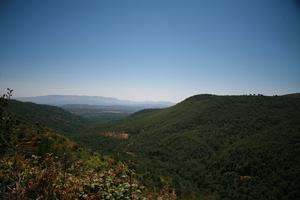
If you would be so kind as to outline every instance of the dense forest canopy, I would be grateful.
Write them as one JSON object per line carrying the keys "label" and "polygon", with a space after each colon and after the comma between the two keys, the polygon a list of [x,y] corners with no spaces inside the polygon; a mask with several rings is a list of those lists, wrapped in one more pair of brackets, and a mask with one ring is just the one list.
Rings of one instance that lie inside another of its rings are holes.
{"label": "dense forest canopy", "polygon": [[[130,164],[140,174],[140,179],[150,186],[159,186],[167,181],[171,186],[175,188],[180,197],[194,198],[239,199],[296,199],[299,194],[299,184],[300,150],[300,94],[282,96],[265,96],[261,95],[237,96],[195,95],[172,107],[164,109],[151,109],[138,112],[120,121],[94,127],[90,135],[82,135],[79,140],[99,151],[112,155]],[[115,137],[107,137],[106,132],[128,134],[128,139],[122,140]]]}
{"label": "dense forest canopy", "polygon": [[[7,133],[13,133],[14,137],[9,140],[18,145],[2,155],[1,178],[7,184],[15,184],[14,179],[8,179],[8,175],[12,177],[16,174],[8,163],[13,162],[9,156],[17,152],[19,163],[26,163],[24,170],[32,166],[37,172],[44,170],[43,166],[48,166],[46,161],[53,158],[48,156],[56,155],[56,174],[63,174],[64,168],[64,155],[68,155],[68,170],[78,162],[95,163],[87,169],[101,168],[98,175],[102,176],[107,173],[107,166],[113,170],[118,170],[121,165],[123,170],[135,171],[134,179],[137,184],[135,194],[146,198],[162,196],[166,199],[176,198],[183,199],[298,199],[300,188],[299,172],[300,164],[300,94],[295,94],[280,96],[265,96],[261,95],[241,96],[220,96],[208,95],[195,95],[172,107],[160,109],[148,109],[137,112],[117,121],[113,120],[106,123],[88,120],[57,107],[20,102],[13,100],[5,101],[1,109],[2,115],[11,116],[2,118],[1,133],[4,138],[8,137]],[[86,180],[81,176],[90,176],[85,172],[75,171],[71,173],[72,178]],[[88,197],[104,189],[99,186],[98,190],[94,192],[84,190]],[[20,153],[29,141],[29,153]],[[36,158],[45,160],[38,165],[34,165]],[[80,182],[78,188],[92,183],[86,182]],[[123,181],[124,185],[130,181],[129,174]],[[120,189],[121,185],[115,184],[113,191]],[[114,157],[113,162],[107,160],[105,156]],[[6,194],[12,194],[7,191],[2,188],[1,193]],[[56,195],[62,195],[59,191],[52,188]],[[96,155],[85,148],[100,153]],[[26,184],[32,179],[25,177]],[[119,164],[119,160],[126,164]],[[1,147],[2,151],[7,148]],[[76,196],[76,192],[71,193]]]}

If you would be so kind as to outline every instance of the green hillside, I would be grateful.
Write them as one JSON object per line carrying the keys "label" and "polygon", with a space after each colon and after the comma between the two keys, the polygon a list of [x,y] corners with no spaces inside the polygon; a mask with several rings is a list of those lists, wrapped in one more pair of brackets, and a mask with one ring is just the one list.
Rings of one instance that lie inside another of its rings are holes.
{"label": "green hillside", "polygon": [[26,103],[14,100],[10,100],[8,107],[9,112],[13,113],[21,119],[35,124],[37,123],[43,125],[61,132],[66,135],[70,135],[71,136],[82,131],[82,130],[88,126],[88,121],[61,108],[55,106],[43,105],[27,102]]}
{"label": "green hillside", "polygon": [[[94,199],[117,199],[121,200],[126,199],[176,199],[176,195],[166,186],[155,192],[149,190],[137,181],[135,173],[131,170],[123,163],[113,159],[91,151],[60,134],[64,130],[72,131],[71,126],[82,127],[82,121],[78,118],[56,107],[17,102],[9,100],[10,94],[0,97],[0,199],[62,199],[66,200],[79,199],[89,200]],[[63,124],[67,122],[71,122],[68,124]]]}
{"label": "green hillside", "polygon": [[[149,186],[158,187],[162,184],[169,184],[174,187],[181,198],[194,199],[297,199],[300,195],[300,101],[299,94],[269,97],[265,96],[230,96],[198,95],[191,97],[172,107],[164,109],[144,110],[134,114],[122,120],[95,127],[92,134],[82,136],[78,140],[98,150],[109,154],[113,153],[116,158],[123,160],[136,169],[142,181]],[[127,134],[128,138],[117,137],[122,134]]]}

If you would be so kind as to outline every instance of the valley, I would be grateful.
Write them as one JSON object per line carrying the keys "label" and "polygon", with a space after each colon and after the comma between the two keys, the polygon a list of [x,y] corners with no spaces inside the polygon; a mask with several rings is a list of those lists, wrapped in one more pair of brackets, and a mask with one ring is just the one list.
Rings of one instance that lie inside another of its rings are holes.
{"label": "valley", "polygon": [[295,199],[299,194],[299,180],[300,175],[298,169],[300,165],[299,153],[300,137],[300,98],[299,94],[280,96],[219,96],[206,94],[193,96],[171,107],[165,108],[145,109],[121,118],[104,121],[90,120],[86,117],[68,112],[59,107],[12,101],[8,109],[28,122],[49,127],[70,138],[86,148],[123,162],[136,172],[137,180],[144,184],[150,191],[156,191],[165,188],[174,188],[178,199]]}
{"label": "valley", "polygon": [[253,1],[221,0],[73,0],[0,0],[0,133],[0,200],[300,200],[300,0],[259,0]]}
{"label": "valley", "polygon": [[151,199],[168,199],[172,200],[176,199],[176,195],[171,192],[167,186],[158,191],[154,191],[144,186],[138,179],[134,171],[128,168],[126,164],[109,156],[106,156],[99,152],[93,151],[87,147],[80,144],[72,139],[77,135],[85,133],[90,124],[89,122],[58,107],[31,103],[25,103],[10,99],[12,90],[8,90],[8,93],[0,97],[0,115],[1,119],[0,130],[0,199],[62,199],[66,200],[79,199],[132,199],[136,200]]}

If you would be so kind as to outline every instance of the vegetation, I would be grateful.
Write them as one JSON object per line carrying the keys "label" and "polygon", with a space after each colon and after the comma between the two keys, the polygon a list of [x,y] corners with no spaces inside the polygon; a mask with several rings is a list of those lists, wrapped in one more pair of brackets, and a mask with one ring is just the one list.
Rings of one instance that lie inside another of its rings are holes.
{"label": "vegetation", "polygon": [[88,105],[74,104],[70,104],[72,105],[66,104],[68,105],[62,105],[61,107],[66,110],[70,112],[81,116],[87,118],[97,117],[99,115],[106,114],[104,113],[124,114],[130,114],[146,108],[148,108],[144,106],[140,106],[136,105],[137,106],[131,105],[133,106],[127,105],[128,106],[124,105],[125,106],[119,105],[104,106],[98,105]]}
{"label": "vegetation", "polygon": [[128,113],[103,113],[101,114],[97,114],[97,116],[95,116],[87,118],[90,123],[93,124],[101,124],[109,122],[116,121],[123,119],[129,115]]}
{"label": "vegetation", "polygon": [[78,116],[72,114],[66,111],[61,108],[55,106],[43,105],[27,102],[26,103],[14,100],[10,100],[10,102],[7,107],[8,112],[13,113],[18,116],[20,120],[33,123],[33,124],[38,123],[40,124],[56,130],[63,134],[71,136],[80,132],[88,125],[88,121]]}
{"label": "vegetation", "polygon": [[[123,120],[95,127],[89,135],[82,135],[78,140],[97,150],[108,154],[112,154],[118,159],[122,159],[137,171],[140,180],[150,187],[158,188],[163,184],[168,184],[175,189],[180,198],[193,199],[297,199],[300,195],[300,156],[300,101],[299,94],[269,97],[261,95],[241,96],[229,96],[199,95],[191,97],[173,107],[162,109],[144,110],[136,113]],[[106,132],[121,133],[127,133],[130,138],[122,140],[102,135]]]}
{"label": "vegetation", "polygon": [[[12,90],[9,90],[7,94],[3,95],[0,100],[0,113],[1,117],[0,138],[0,199],[123,199],[175,199],[176,195],[170,192],[168,188],[164,188],[156,193],[151,192],[137,181],[135,173],[124,164],[108,157],[104,157],[97,153],[90,152],[83,147],[59,134],[67,126],[61,125],[58,132],[53,129],[48,127],[41,123],[32,123],[37,119],[45,123],[55,127],[56,116],[63,114],[71,118],[70,116],[64,113],[59,109],[51,107],[18,102],[10,100]],[[50,116],[49,120],[45,120],[48,115],[44,116],[47,111],[57,113],[57,115]],[[25,111],[32,111],[31,108],[35,109],[35,114]],[[11,110],[18,111],[14,113],[23,115],[16,115],[12,114]],[[81,123],[80,119],[72,123]],[[67,120],[70,118],[61,118],[61,120]],[[77,119],[74,115],[72,119]]]}
{"label": "vegetation", "polygon": [[[56,107],[26,103],[10,100],[11,90],[1,98],[1,146],[0,187],[1,199],[5,198],[80,199],[160,199],[173,199],[177,196],[182,199],[297,199],[300,195],[300,94],[270,97],[261,95],[235,96],[196,95],[172,107],[163,109],[149,109],[140,111],[120,120],[106,123],[96,120],[92,122]],[[64,136],[75,138],[78,143],[73,142]],[[88,151],[84,146],[91,148],[94,152]],[[102,156],[95,151],[107,155]]]}

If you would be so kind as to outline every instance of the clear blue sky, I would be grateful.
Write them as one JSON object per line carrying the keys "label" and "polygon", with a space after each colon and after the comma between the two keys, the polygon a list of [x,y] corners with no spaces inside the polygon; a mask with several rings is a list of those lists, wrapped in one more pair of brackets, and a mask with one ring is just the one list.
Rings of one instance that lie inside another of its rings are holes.
{"label": "clear blue sky", "polygon": [[52,94],[75,94],[109,96],[134,100],[167,100],[177,102],[191,95],[202,93],[229,94],[262,93],[271,95],[300,92],[300,4],[295,0],[218,0],[184,0],[180,1],[170,0],[121,0],[93,1],[89,0],[49,1],[21,1],[0,0],[0,83],[2,92],[7,86],[15,90],[15,96],[30,96]]}

